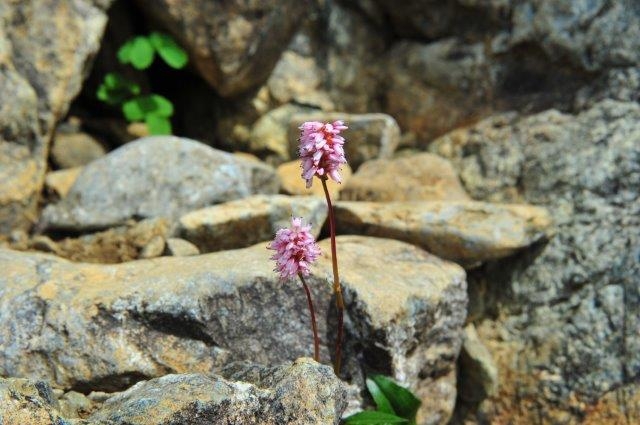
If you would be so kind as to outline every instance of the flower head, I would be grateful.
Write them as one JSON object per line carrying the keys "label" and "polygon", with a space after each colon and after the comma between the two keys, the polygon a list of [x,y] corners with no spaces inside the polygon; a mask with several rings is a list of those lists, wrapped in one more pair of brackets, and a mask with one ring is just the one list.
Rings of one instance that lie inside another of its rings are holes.
{"label": "flower head", "polygon": [[292,217],[292,224],[291,228],[281,229],[277,231],[275,239],[269,244],[268,248],[277,251],[271,258],[276,261],[276,266],[275,270],[279,273],[281,278],[285,279],[296,276],[299,273],[306,277],[310,272],[310,265],[320,256],[320,249],[310,231],[311,225],[303,225],[302,218]]}
{"label": "flower head", "polygon": [[335,181],[341,183],[341,177],[339,173],[341,165],[346,163],[343,147],[345,140],[339,133],[348,128],[343,121],[335,121],[332,123],[324,123],[313,121],[303,123],[300,127],[301,133],[299,140],[300,144],[299,151],[303,169],[302,176],[306,181],[307,188],[311,187],[314,175],[323,178],[330,177]]}

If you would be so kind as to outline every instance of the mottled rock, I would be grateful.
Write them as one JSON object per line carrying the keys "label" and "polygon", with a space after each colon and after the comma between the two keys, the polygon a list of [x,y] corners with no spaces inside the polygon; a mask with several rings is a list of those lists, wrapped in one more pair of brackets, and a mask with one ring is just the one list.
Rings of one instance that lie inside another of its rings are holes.
{"label": "mottled rock", "polygon": [[190,242],[180,238],[168,238],[166,241],[165,254],[168,255],[180,257],[185,256],[199,255],[200,253],[199,248]]}
{"label": "mottled rock", "polygon": [[[310,189],[306,187],[306,181],[301,176],[302,172],[300,159],[279,165],[276,171],[280,179],[283,192],[290,195],[305,196],[315,196],[324,197],[324,191],[321,182],[316,180]],[[340,184],[330,179],[327,182],[327,188],[333,200],[337,199],[338,195],[344,188],[352,175],[352,171],[349,164],[343,164],[340,174],[342,178],[342,183]]]}
{"label": "mottled rock", "polygon": [[338,425],[342,411],[346,406],[346,392],[344,386],[328,366],[322,366],[309,359],[300,359],[291,364],[275,367],[255,367],[253,371],[258,377],[242,373],[242,381],[235,382],[216,375],[193,374],[169,375],[142,382],[108,400],[100,410],[89,418],[93,421],[118,425],[152,425],[177,424],[208,425],[213,423],[270,425],[291,424],[315,424]]}
{"label": "mottled rock", "polygon": [[82,418],[86,417],[94,410],[95,406],[93,402],[88,397],[81,393],[74,391],[70,391],[63,394],[58,398],[59,410],[62,416],[66,418]]}
{"label": "mottled rock", "polygon": [[47,173],[45,179],[45,187],[49,194],[56,199],[64,198],[68,193],[82,171],[83,167],[75,167],[66,169],[54,171]]}
{"label": "mottled rock", "polygon": [[77,132],[70,133],[62,132],[56,132],[51,150],[51,157],[54,163],[60,168],[70,168],[83,166],[94,160],[104,156],[106,152],[104,147],[94,138],[87,133]]}
{"label": "mottled rock", "polygon": [[384,203],[339,201],[335,207],[338,233],[351,233],[398,239],[415,244],[438,256],[471,267],[480,262],[506,257],[539,241],[548,239],[553,233],[551,217],[545,209],[528,205],[510,204],[493,204],[469,201],[397,202]]}
{"label": "mottled rock", "polygon": [[466,200],[470,199],[461,184],[455,170],[449,161],[439,156],[428,153],[420,153],[409,156],[388,160],[373,160],[365,162],[345,185],[340,194],[342,200],[383,202],[396,201],[415,201]]}
{"label": "mottled rock", "polygon": [[271,1],[146,0],[137,0],[138,4],[145,13],[174,35],[179,42],[188,50],[194,65],[201,76],[224,97],[232,96],[265,82],[281,54],[300,23],[300,18],[304,11],[304,3],[295,0]]}
{"label": "mottled rock", "polygon": [[465,402],[479,402],[487,397],[495,394],[498,387],[498,370],[488,349],[483,345],[473,324],[470,324],[465,327],[463,344],[459,360],[459,379],[458,386],[459,390],[458,397]]}
{"label": "mottled rock", "polygon": [[[305,294],[296,284],[283,284],[272,269],[271,254],[262,243],[249,248],[190,257],[163,257],[114,265],[75,264],[49,255],[0,250],[0,269],[11,271],[0,275],[0,375],[46,378],[59,387],[85,392],[121,390],[140,380],[175,373],[206,373],[238,359],[274,365],[312,353],[312,342]],[[445,422],[451,413],[455,402],[455,361],[462,342],[462,328],[466,314],[466,292],[465,273],[459,266],[439,259],[411,245],[391,240],[351,236],[337,238],[347,313],[347,332],[344,365],[345,376],[362,385],[364,371],[383,372],[410,386],[423,398],[425,423]],[[328,364],[335,334],[332,309],[334,305],[330,288],[331,266],[328,241],[320,242],[324,256],[318,260],[308,281],[313,293],[317,313],[323,363]]]}
{"label": "mottled rock", "polygon": [[59,407],[58,403],[48,383],[43,381],[32,381],[25,379],[7,378],[0,378],[0,421],[5,425],[55,425],[64,423],[57,410]]}
{"label": "mottled rock", "polygon": [[47,0],[31,0],[6,4],[0,10],[0,91],[2,98],[11,100],[0,105],[0,198],[0,233],[8,234],[12,229],[29,227],[36,219],[37,201],[44,182],[48,145],[55,123],[65,114],[71,101],[80,90],[81,84],[93,55],[97,52],[106,21],[105,11],[111,0],[82,0],[68,4]]}
{"label": "mottled rock", "polygon": [[165,238],[159,235],[154,235],[149,241],[142,249],[140,252],[140,258],[145,259],[153,258],[158,257],[162,255],[165,249]]}
{"label": "mottled rock", "polygon": [[450,134],[435,142],[432,150],[450,158],[459,170],[462,182],[473,197],[481,199],[525,201],[548,207],[558,228],[556,238],[510,261],[487,265],[469,284],[483,294],[487,317],[477,321],[478,334],[496,361],[502,377],[498,395],[486,405],[487,421],[577,421],[592,409],[591,405],[606,393],[633,382],[640,372],[640,341],[638,337],[640,300],[638,258],[640,243],[640,195],[640,105],[634,102],[603,101],[575,116],[552,110],[530,116],[502,116],[486,120],[471,128]]}
{"label": "mottled rock", "polygon": [[312,233],[317,237],[327,217],[327,207],[324,199],[313,197],[293,197],[282,195],[258,195],[251,197],[226,203],[188,213],[179,219],[177,234],[181,237],[193,243],[203,252],[207,252],[246,247],[262,241],[272,240],[277,230],[291,226],[291,216],[303,217],[306,223],[312,224]]}
{"label": "mottled rock", "polygon": [[290,122],[288,136],[290,157],[297,157],[298,143],[300,132],[298,128],[303,122],[312,121],[331,122],[337,120],[343,120],[349,128],[342,133],[346,140],[344,147],[347,159],[351,167],[355,170],[365,161],[376,158],[390,158],[398,145],[400,140],[400,130],[396,122],[391,116],[384,114],[349,114],[337,113],[318,113],[298,115],[293,116]]}
{"label": "mottled rock", "polygon": [[108,227],[120,224],[131,218],[174,217],[194,209],[259,193],[277,193],[279,185],[274,171],[271,167],[216,150],[192,140],[169,136],[157,136],[138,140],[115,150],[86,166],[66,197],[58,203],[45,208],[41,222],[44,228],[63,228],[82,230]]}

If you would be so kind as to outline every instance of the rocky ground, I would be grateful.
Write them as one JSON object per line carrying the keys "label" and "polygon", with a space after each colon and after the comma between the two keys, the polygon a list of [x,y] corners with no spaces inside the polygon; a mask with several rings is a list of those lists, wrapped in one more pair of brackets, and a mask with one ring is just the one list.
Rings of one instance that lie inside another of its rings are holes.
{"label": "rocky ground", "polygon": [[[555,0],[337,1],[85,0],[31,0],[0,4],[0,308],[0,420],[1,424],[337,424],[343,416],[371,404],[363,385],[368,373],[383,373],[410,387],[422,399],[419,424],[630,424],[640,422],[640,9],[636,0],[577,2]],[[144,124],[130,124],[95,100],[95,88],[106,72],[129,72],[114,59],[120,44],[147,29],[170,32],[189,53],[189,68],[177,74],[159,66],[131,76],[142,86],[159,90],[175,103],[174,136],[149,136]],[[335,329],[326,208],[319,185],[306,190],[296,158],[297,127],[303,120],[347,120],[345,182],[331,185],[337,219],[339,261],[347,306],[344,372],[337,378],[330,367]],[[312,346],[304,294],[296,284],[282,284],[273,271],[266,244],[293,214],[308,219],[324,253],[310,279],[319,319],[322,365],[308,359]]]}

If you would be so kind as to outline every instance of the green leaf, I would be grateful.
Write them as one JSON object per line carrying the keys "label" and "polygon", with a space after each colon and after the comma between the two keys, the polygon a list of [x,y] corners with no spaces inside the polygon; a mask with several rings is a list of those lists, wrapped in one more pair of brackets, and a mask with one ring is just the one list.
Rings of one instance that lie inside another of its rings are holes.
{"label": "green leaf", "polygon": [[150,134],[155,135],[168,135],[172,134],[172,130],[171,123],[168,118],[156,115],[152,113],[147,115],[145,119],[146,124]]}
{"label": "green leaf", "polygon": [[120,63],[122,64],[126,64],[130,63],[131,59],[131,52],[133,45],[135,39],[130,39],[122,45],[119,49],[117,53],[117,57]]}
{"label": "green leaf", "polygon": [[156,32],[150,33],[149,40],[162,59],[172,68],[179,69],[183,68],[188,63],[188,56],[185,50],[177,44],[173,38],[167,34]]}
{"label": "green leaf", "polygon": [[414,424],[417,411],[421,404],[421,402],[412,392],[396,383],[387,377],[380,375],[375,375],[370,377],[379,387],[391,404],[395,412],[400,416],[407,419]]}
{"label": "green leaf", "polygon": [[378,425],[401,424],[406,424],[408,420],[392,414],[376,411],[363,411],[345,418],[345,425]]}
{"label": "green leaf", "polygon": [[122,76],[116,73],[109,73],[105,75],[102,83],[98,88],[96,94],[97,98],[102,101],[111,105],[115,105],[121,103],[126,99],[132,95],[137,95],[140,91],[140,87],[136,84],[128,80]]}
{"label": "green leaf", "polygon": [[366,385],[375,402],[377,406],[377,410],[385,413],[394,414],[396,413],[387,398],[383,393],[378,385],[371,379],[367,378],[366,381]]}
{"label": "green leaf", "polygon": [[154,60],[154,50],[152,45],[148,38],[143,36],[138,36],[133,39],[132,44],[128,52],[129,57],[129,61],[134,68],[141,70],[148,68]]}
{"label": "green leaf", "polygon": [[126,102],[122,105],[122,111],[126,119],[130,121],[141,121],[149,114],[153,114],[160,117],[169,118],[173,113],[174,109],[172,103],[167,99],[159,95],[154,94],[146,96],[140,96],[132,99]]}

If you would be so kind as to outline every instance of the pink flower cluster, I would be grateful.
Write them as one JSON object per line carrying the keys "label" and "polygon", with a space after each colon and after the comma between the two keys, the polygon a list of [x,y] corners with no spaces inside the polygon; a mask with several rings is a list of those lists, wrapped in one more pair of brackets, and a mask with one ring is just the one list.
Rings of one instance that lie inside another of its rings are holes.
{"label": "pink flower cluster", "polygon": [[331,177],[335,181],[341,183],[341,177],[339,173],[341,165],[346,163],[343,146],[345,141],[340,132],[348,128],[343,121],[335,121],[332,123],[324,123],[312,121],[303,123],[300,127],[301,133],[299,141],[300,145],[299,151],[303,169],[302,176],[306,181],[306,187],[309,188],[312,186],[313,177],[317,175],[321,178]]}
{"label": "pink flower cluster", "polygon": [[269,244],[268,248],[277,251],[271,258],[276,261],[276,266],[275,271],[279,273],[282,279],[286,279],[301,274],[304,276],[310,275],[310,265],[320,256],[320,249],[310,231],[311,225],[303,225],[302,218],[292,217],[292,224],[291,228],[281,229],[277,231],[275,239]]}

